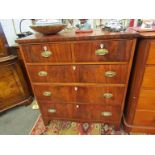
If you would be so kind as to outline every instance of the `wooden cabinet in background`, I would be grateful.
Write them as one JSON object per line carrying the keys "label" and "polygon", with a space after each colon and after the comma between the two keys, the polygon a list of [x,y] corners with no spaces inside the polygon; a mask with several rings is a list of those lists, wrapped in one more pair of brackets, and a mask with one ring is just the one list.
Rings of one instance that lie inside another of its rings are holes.
{"label": "wooden cabinet in background", "polygon": [[32,98],[31,94],[29,90],[21,69],[17,56],[16,56],[11,55],[6,57],[0,58],[0,112],[11,108],[18,105],[24,104],[28,104],[32,102]]}
{"label": "wooden cabinet in background", "polygon": [[146,32],[140,34],[141,37],[137,45],[137,51],[135,52],[135,56],[133,69],[127,96],[126,105],[124,115],[124,122],[125,130],[128,132],[133,132],[144,133],[155,134],[155,32]]}
{"label": "wooden cabinet in background", "polygon": [[2,112],[13,107],[23,104],[29,104],[32,102],[33,98],[32,94],[31,87],[28,83],[28,80],[26,72],[24,72],[24,67],[22,64],[22,58],[17,56],[19,47],[9,47],[2,28],[0,23],[0,112]]}
{"label": "wooden cabinet in background", "polygon": [[8,45],[5,35],[2,28],[1,23],[0,24],[0,58],[3,57],[10,55],[9,54],[9,53],[7,49]]}

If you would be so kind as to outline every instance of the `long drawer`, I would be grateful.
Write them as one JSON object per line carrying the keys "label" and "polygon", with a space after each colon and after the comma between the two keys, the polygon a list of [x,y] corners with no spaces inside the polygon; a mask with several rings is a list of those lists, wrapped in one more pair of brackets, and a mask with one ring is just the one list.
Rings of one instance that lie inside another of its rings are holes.
{"label": "long drawer", "polygon": [[59,103],[53,104],[49,102],[47,102],[39,101],[39,103],[42,113],[45,117],[51,117],[54,119],[58,118],[61,119],[61,118],[66,119],[86,120],[89,121],[103,121],[108,123],[109,122],[119,122],[120,116],[121,116],[121,112],[120,107],[116,107],[99,105],[97,104],[98,105],[81,104],[83,105],[77,104],[65,104]]}
{"label": "long drawer", "polygon": [[28,69],[31,79],[32,82],[39,82],[58,83],[70,83],[74,82],[79,83],[77,82],[84,83],[102,83],[121,84],[125,84],[127,80],[126,78],[127,76],[127,65],[49,65],[45,66],[41,65],[40,66],[28,65]]}
{"label": "long drawer", "polygon": [[140,91],[140,95],[138,100],[137,109],[142,110],[151,110],[155,109],[155,89],[141,89]]}
{"label": "long drawer", "polygon": [[133,40],[127,40],[123,39],[121,40],[107,40],[87,41],[83,41],[68,43],[70,42],[64,43],[53,43],[37,44],[25,46],[23,44],[22,48],[23,52],[26,62],[43,62],[57,63],[72,62],[128,62],[131,54],[131,49],[133,42]]}
{"label": "long drawer", "polygon": [[103,86],[79,86],[56,86],[34,85],[34,90],[36,97],[38,100],[49,101],[52,103],[70,103],[75,104],[73,103],[84,104],[96,104],[117,106],[122,104],[125,91],[125,87]]}
{"label": "long drawer", "polygon": [[143,126],[148,127],[146,126],[151,127],[155,127],[155,112],[151,111],[149,111],[141,110],[143,111],[137,110],[135,115],[134,124],[135,125],[141,126],[145,127]]}
{"label": "long drawer", "polygon": [[155,66],[148,66],[146,67],[145,68],[144,77],[143,78],[142,87],[149,88],[154,88],[155,90]]}
{"label": "long drawer", "polygon": [[149,47],[149,53],[148,51],[149,54],[148,55],[147,62],[145,63],[150,64],[155,64],[155,40],[150,40]]}

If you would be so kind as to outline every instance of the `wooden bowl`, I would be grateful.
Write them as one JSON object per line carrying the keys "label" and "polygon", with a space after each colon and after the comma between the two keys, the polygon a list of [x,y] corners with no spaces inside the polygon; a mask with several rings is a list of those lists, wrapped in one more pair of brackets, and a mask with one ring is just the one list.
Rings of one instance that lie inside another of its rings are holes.
{"label": "wooden bowl", "polygon": [[55,34],[59,32],[65,28],[67,26],[64,24],[61,24],[57,25],[43,25],[45,26],[41,25],[34,25],[29,27],[36,31],[46,35]]}

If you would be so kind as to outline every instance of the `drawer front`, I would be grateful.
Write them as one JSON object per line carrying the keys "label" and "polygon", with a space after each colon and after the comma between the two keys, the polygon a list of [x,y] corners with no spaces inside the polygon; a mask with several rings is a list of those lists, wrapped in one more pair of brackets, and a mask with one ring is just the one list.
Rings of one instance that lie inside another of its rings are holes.
{"label": "drawer front", "polygon": [[150,67],[145,67],[144,77],[143,78],[142,87],[155,88],[155,67],[154,67],[148,66]]}
{"label": "drawer front", "polygon": [[121,112],[119,107],[116,108],[108,106],[96,105],[90,105],[82,104],[84,105],[74,104],[62,104],[58,103],[56,104],[52,104],[48,102],[44,103],[43,102],[39,102],[40,107],[43,115],[47,117],[59,118],[68,119],[84,120],[89,121],[103,121],[108,123],[109,122],[119,122],[121,116]]}
{"label": "drawer front", "polygon": [[74,43],[74,53],[75,61],[78,62],[114,62],[119,62],[123,61],[125,62],[129,61],[131,51],[132,43],[133,43],[132,40],[116,40],[106,41],[103,40],[99,41],[90,41],[80,42]]}
{"label": "drawer front", "polygon": [[28,64],[28,70],[31,77],[32,82],[40,82],[59,83],[69,83],[73,82],[88,83],[101,83],[120,84],[124,84],[126,83],[127,71],[127,65],[63,65],[55,66],[57,65],[41,66],[29,66]]}
{"label": "drawer front", "polygon": [[31,78],[31,81],[34,82],[42,82],[46,83],[44,82],[53,83],[67,83],[76,82],[77,76],[76,76],[77,74],[77,70],[75,73],[74,66],[68,65],[59,65],[55,66],[51,65],[47,66],[43,65],[45,66],[37,66],[27,65],[28,71]]}
{"label": "drawer front", "polygon": [[36,96],[36,98],[39,100],[49,101],[53,103],[68,103],[89,104],[99,104],[116,106],[122,104],[125,91],[125,87],[111,87],[93,86],[40,86],[36,85],[35,84],[34,89]]}
{"label": "drawer front", "polygon": [[31,63],[32,62],[54,62],[52,63],[57,62],[71,62],[72,60],[71,47],[69,43],[55,43],[51,44],[42,44],[36,45],[22,46],[23,53],[26,61],[27,62]]}
{"label": "drawer front", "polygon": [[125,96],[125,87],[110,87],[94,86],[79,86],[77,91],[76,98],[76,102],[80,104],[80,103],[91,104],[95,104],[108,105],[117,106],[122,105],[124,94]]}
{"label": "drawer front", "polygon": [[155,112],[147,111],[136,111],[134,122],[134,125],[139,125],[144,126],[155,127]]}
{"label": "drawer front", "polygon": [[107,123],[112,122],[119,122],[121,115],[121,111],[120,109],[122,108],[118,107],[106,106],[101,105],[97,105],[81,104],[83,105],[78,105],[79,107],[77,109],[77,114],[78,118],[86,120],[98,121],[96,120],[107,122]]}
{"label": "drawer front", "polygon": [[120,84],[124,84],[126,83],[127,73],[127,65],[82,65],[84,66],[79,66],[79,82],[83,82],[98,83]]}
{"label": "drawer front", "polygon": [[155,40],[151,41],[150,42],[149,53],[147,61],[147,64],[155,64]]}
{"label": "drawer front", "polygon": [[34,88],[34,92],[36,96],[37,99],[40,100],[49,101],[53,103],[75,103],[76,95],[75,91],[75,87],[71,86],[50,86],[38,85],[34,85],[33,88]]}
{"label": "drawer front", "polygon": [[43,116],[47,117],[60,118],[66,119],[64,118],[69,119],[77,119],[77,111],[76,111],[77,109],[75,104],[70,104],[52,103],[39,101],[39,104],[41,111],[43,115]]}
{"label": "drawer front", "polygon": [[139,99],[138,101],[138,105],[137,109],[142,110],[150,110],[155,109],[155,89],[149,90],[145,89],[141,89]]}

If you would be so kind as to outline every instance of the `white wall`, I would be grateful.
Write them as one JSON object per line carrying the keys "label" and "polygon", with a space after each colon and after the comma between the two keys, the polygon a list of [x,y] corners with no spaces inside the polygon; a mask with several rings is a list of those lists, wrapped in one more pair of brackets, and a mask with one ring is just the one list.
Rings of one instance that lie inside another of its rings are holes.
{"label": "white wall", "polygon": [[[1,24],[2,26],[7,39],[8,43],[10,46],[15,44],[15,41],[17,38],[16,32],[17,34],[20,33],[19,24],[21,19],[0,19]],[[35,32],[28,26],[32,25],[31,20],[24,20],[22,23],[22,32],[24,32],[28,31]],[[95,25],[100,22],[98,21],[100,20],[97,20],[89,19],[89,22],[92,26],[92,28],[95,28]],[[135,20],[134,26],[136,26],[137,22],[137,20]],[[75,24],[79,22],[78,20],[75,20]],[[108,21],[104,19],[102,22],[105,23],[103,22]]]}
{"label": "white wall", "polygon": [[[6,37],[9,45],[10,46],[15,44],[15,41],[17,38],[16,32],[17,34],[20,33],[19,24],[21,19],[0,19],[1,24]],[[33,32],[33,30],[28,27],[33,24],[31,22],[30,20],[24,20],[22,23],[22,32],[30,31]]]}

